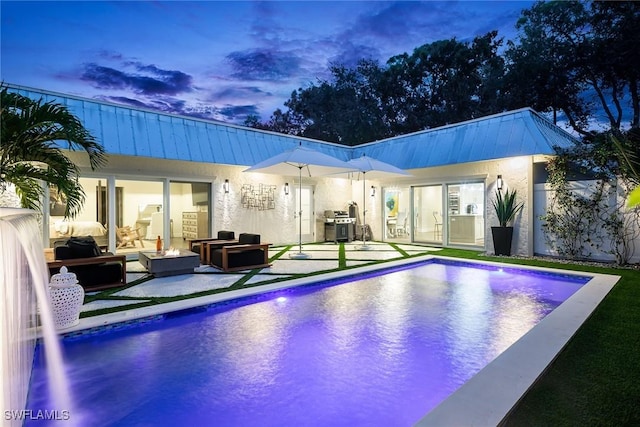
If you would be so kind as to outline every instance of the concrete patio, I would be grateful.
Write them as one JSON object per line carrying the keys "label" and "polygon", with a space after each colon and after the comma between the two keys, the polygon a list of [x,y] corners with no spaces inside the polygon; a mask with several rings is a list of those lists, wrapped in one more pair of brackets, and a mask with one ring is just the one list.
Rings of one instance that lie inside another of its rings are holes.
{"label": "concrete patio", "polygon": [[[226,273],[207,265],[202,265],[195,269],[194,273],[167,277],[155,277],[147,272],[138,261],[128,261],[127,266],[127,286],[123,289],[112,289],[104,291],[87,293],[86,302],[82,307],[83,317],[79,325],[59,332],[65,333],[164,313],[211,302],[211,297],[220,296],[220,289],[229,289],[229,293],[244,289],[256,289],[256,285],[266,285],[277,283],[279,287],[286,286],[311,275],[319,275],[324,273],[345,274],[355,267],[364,267],[390,261],[395,261],[439,251],[439,248],[413,244],[397,244],[378,242],[367,242],[370,250],[359,250],[363,242],[353,242],[342,244],[326,243],[302,245],[302,252],[309,254],[312,258],[302,260],[290,259],[289,254],[299,252],[298,246],[270,247],[271,267],[267,268]],[[341,246],[344,246],[345,256],[342,266],[339,253]],[[101,314],[106,308],[116,313]]]}

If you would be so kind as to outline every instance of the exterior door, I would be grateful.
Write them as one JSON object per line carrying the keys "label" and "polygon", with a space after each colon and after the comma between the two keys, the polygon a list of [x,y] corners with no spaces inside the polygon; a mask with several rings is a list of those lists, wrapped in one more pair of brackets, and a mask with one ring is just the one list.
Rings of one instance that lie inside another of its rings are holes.
{"label": "exterior door", "polygon": [[484,247],[484,232],[485,228],[484,209],[485,188],[482,182],[477,183],[451,184],[447,185],[447,209],[448,219],[447,226],[448,244],[459,246],[471,246]]}
{"label": "exterior door", "polygon": [[[313,196],[313,186],[303,184],[300,192],[300,188],[296,186],[295,192],[296,202],[296,213],[301,209],[301,222],[296,214],[296,229],[299,234],[301,231],[301,238],[302,242],[310,242],[314,241],[314,227],[315,223],[314,219]],[[299,204],[301,200],[301,208]]]}
{"label": "exterior door", "polygon": [[424,242],[442,244],[444,232],[443,223],[443,208],[442,185],[431,185],[427,186],[413,187],[413,239],[417,242]]}

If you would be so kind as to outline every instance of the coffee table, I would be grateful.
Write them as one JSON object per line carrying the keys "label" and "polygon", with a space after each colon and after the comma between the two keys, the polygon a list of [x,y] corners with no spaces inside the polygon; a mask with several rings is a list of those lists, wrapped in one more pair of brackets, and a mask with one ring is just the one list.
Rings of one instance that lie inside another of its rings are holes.
{"label": "coffee table", "polygon": [[153,251],[139,251],[139,262],[151,273],[157,277],[161,277],[184,274],[189,274],[194,272],[194,268],[200,266],[199,254],[183,249],[179,249],[177,254],[173,255],[168,255],[164,252],[160,253]]}

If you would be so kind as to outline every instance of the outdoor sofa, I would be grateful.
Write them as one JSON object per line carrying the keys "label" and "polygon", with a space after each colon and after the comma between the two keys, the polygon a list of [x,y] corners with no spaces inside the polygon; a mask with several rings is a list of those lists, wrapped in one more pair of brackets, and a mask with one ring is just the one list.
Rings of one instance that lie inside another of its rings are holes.
{"label": "outdoor sofa", "polygon": [[108,252],[103,252],[91,236],[85,237],[72,237],[67,240],[54,242],[54,260],[47,263],[50,275],[57,274],[62,266],[66,266],[68,271],[76,274],[79,284],[87,291],[91,291],[123,286],[126,285],[126,255],[114,255]]}

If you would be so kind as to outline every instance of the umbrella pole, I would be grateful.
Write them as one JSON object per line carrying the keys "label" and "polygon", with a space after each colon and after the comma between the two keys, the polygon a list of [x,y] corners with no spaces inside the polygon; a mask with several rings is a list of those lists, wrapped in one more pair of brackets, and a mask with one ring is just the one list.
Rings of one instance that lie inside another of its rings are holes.
{"label": "umbrella pole", "polygon": [[299,221],[299,252],[296,254],[291,254],[289,258],[300,259],[305,259],[310,257],[309,255],[302,252],[302,220],[302,194],[301,175],[302,175],[301,171],[303,166],[298,166],[299,170],[299,192],[298,196],[299,202],[299,209],[298,213]]}
{"label": "umbrella pole", "polygon": [[301,250],[302,244],[301,239],[302,229],[301,231],[302,223],[302,199],[301,194],[302,196],[301,190],[302,192],[301,179],[301,173],[302,167],[299,167],[299,209],[298,213],[299,221],[299,253],[302,253],[302,248]]}
{"label": "umbrella pole", "polygon": [[368,250],[372,248],[366,244],[366,210],[367,212],[366,205],[366,173],[364,170],[363,173],[363,222],[362,227],[363,245],[357,249],[362,250]]}

